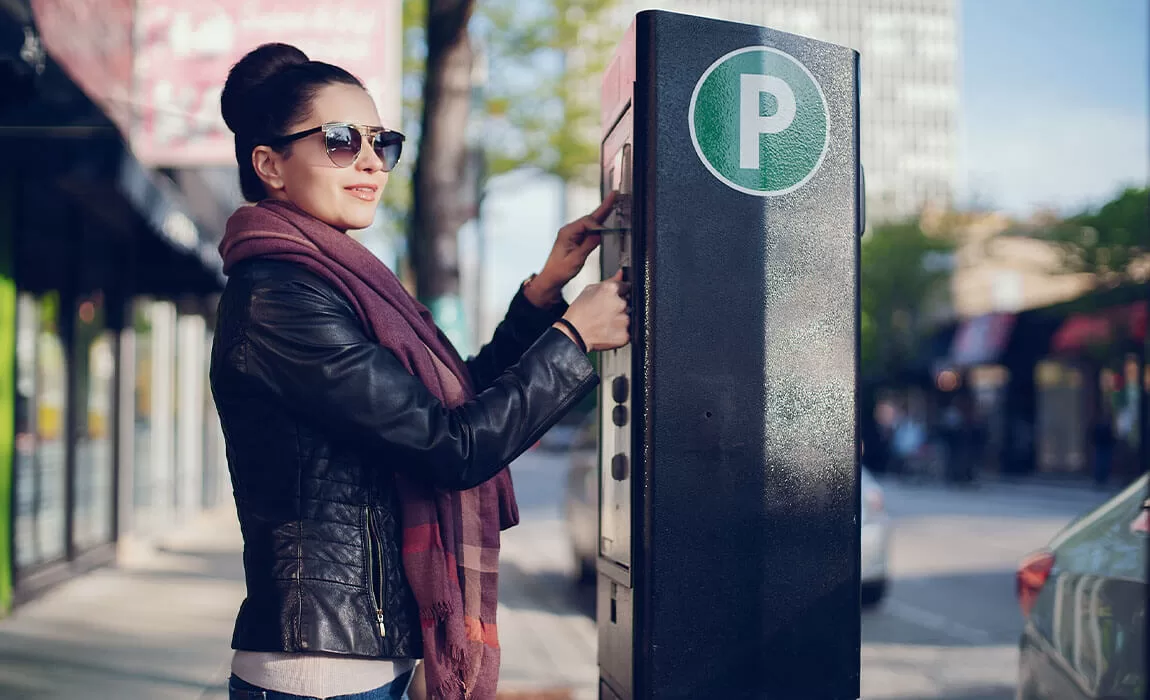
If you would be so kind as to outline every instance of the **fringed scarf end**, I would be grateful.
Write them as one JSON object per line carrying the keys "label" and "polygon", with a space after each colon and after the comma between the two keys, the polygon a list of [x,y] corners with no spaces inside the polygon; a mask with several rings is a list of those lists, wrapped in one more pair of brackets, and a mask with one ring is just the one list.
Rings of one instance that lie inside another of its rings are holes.
{"label": "fringed scarf end", "polygon": [[444,601],[433,603],[430,607],[420,609],[420,617],[422,622],[442,622],[455,613],[456,607],[452,602]]}
{"label": "fringed scarf end", "polygon": [[430,689],[428,693],[428,700],[464,700],[467,695],[465,685],[462,680],[456,677],[450,677],[444,679],[438,683],[434,689]]}

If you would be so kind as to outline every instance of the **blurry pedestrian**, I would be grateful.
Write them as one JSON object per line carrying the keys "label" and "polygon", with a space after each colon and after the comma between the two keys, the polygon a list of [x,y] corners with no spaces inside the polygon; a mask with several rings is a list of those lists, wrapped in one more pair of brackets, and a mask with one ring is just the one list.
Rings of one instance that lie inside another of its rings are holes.
{"label": "blurry pedestrian", "polygon": [[1094,461],[1093,466],[1093,478],[1096,486],[1104,488],[1109,478],[1116,438],[1112,419],[1109,411],[1100,408],[1096,413],[1091,432],[1092,437]]}
{"label": "blurry pedestrian", "polygon": [[966,458],[962,453],[962,437],[963,418],[961,410],[955,401],[951,401],[942,413],[939,428],[939,433],[945,449],[945,474],[948,481],[959,481],[961,461]]}
{"label": "blurry pedestrian", "polygon": [[894,432],[893,445],[896,456],[897,470],[900,475],[906,477],[911,475],[921,463],[926,442],[926,433],[924,425],[908,412],[903,412]]}
{"label": "blurry pedestrian", "polygon": [[588,287],[568,308],[560,294],[601,240],[596,232],[612,205],[611,197],[594,213],[562,228],[542,270],[522,285],[491,342],[465,362],[391,271],[346,232],[371,225],[390,172],[400,157],[404,136],[382,125],[375,104],[358,79],[337,66],[310,60],[297,48],[275,43],[254,49],[231,69],[220,101],[225,121],[233,133],[243,195],[252,203],[233,214],[220,247],[228,280],[220,302],[211,371],[211,386],[226,437],[229,466],[243,536],[247,593],[234,628],[230,698],[277,700],[318,697],[369,700],[400,698],[425,681],[428,697],[494,699],[499,663],[496,616],[499,532],[519,521],[507,465],[595,387],[598,379],[586,352],[620,347],[629,341],[626,287],[619,276]]}
{"label": "blurry pedestrian", "polygon": [[945,416],[946,432],[948,436],[948,473],[950,482],[958,484],[971,484],[974,480],[975,470],[980,453],[980,431],[973,403],[968,395],[963,394],[957,397]]}

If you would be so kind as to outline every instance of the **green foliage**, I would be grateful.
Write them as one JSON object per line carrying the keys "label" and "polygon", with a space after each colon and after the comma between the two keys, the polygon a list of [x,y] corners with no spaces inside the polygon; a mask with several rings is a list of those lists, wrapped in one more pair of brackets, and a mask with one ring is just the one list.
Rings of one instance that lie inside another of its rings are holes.
{"label": "green foliage", "polygon": [[486,88],[483,131],[489,155],[489,173],[494,175],[526,166],[535,167],[569,181],[590,181],[597,171],[592,166],[598,162],[598,99],[600,79],[620,34],[611,28],[610,16],[617,0],[550,0],[531,4],[515,0],[484,0],[478,3],[473,32],[486,49],[490,76]]}
{"label": "green foliage", "polygon": [[[495,175],[523,167],[535,167],[569,181],[592,181],[597,174],[599,125],[598,99],[601,76],[623,32],[614,30],[609,17],[618,0],[547,0],[530,4],[515,0],[469,0],[476,5],[470,28],[476,45],[483,47],[488,73],[478,116],[482,121],[481,138],[488,155],[488,176]],[[426,54],[426,0],[404,0],[404,126],[409,138],[405,160],[414,163],[421,112],[421,86]],[[396,173],[387,204],[402,207],[410,206],[410,176]]]}
{"label": "green foliage", "polygon": [[1150,209],[1150,188],[1135,189],[1131,187],[1096,210],[1081,213],[1038,233],[1038,237],[1051,242],[1057,246],[1061,254],[1061,272],[1095,274],[1097,287],[1110,287],[1133,281],[1133,264],[1150,256]]}
{"label": "green foliage", "polygon": [[943,263],[956,246],[949,234],[927,235],[916,222],[884,224],[869,232],[863,239],[861,249],[861,306],[860,327],[863,374],[867,376],[891,376],[914,362],[924,327],[923,316],[940,297],[950,274]]}
{"label": "green foliage", "polygon": [[[485,67],[486,80],[473,91],[474,109],[468,133],[459,138],[473,138],[481,144],[486,156],[485,178],[529,166],[569,181],[593,184],[597,179],[599,124],[598,101],[600,78],[622,33],[611,28],[610,14],[617,0],[549,0],[527,3],[517,0],[457,0],[473,10],[469,30],[478,59]],[[428,0],[403,0],[403,112],[401,129],[407,136],[403,160],[391,175],[383,197],[383,213],[393,229],[408,229],[404,238],[411,240],[414,202],[414,172],[419,153],[423,118],[423,88],[427,59]],[[400,268],[413,261],[403,257]]]}

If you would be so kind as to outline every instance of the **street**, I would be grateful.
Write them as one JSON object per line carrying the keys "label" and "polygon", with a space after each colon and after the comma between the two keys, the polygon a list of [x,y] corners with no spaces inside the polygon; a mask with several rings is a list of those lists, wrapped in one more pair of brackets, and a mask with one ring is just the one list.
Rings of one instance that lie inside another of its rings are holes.
{"label": "street", "polygon": [[[1007,700],[1013,697],[1021,616],[1013,592],[1015,568],[1021,556],[1042,545],[1068,521],[1100,504],[1107,496],[1084,485],[992,484],[962,489],[928,485],[907,485],[885,480],[886,504],[895,522],[891,559],[892,580],[888,597],[877,610],[863,612],[862,697],[868,700],[922,699],[971,700]],[[514,596],[502,596],[504,606],[537,618],[536,624],[516,627],[517,635],[503,634],[505,685],[566,685],[580,690],[579,696],[594,697],[595,663],[594,591],[570,584],[571,564],[561,512],[563,456],[532,452],[514,465],[515,480],[521,503],[522,524],[505,534],[502,577]],[[556,640],[547,639],[557,628],[565,638],[556,653]]]}
{"label": "street", "polygon": [[942,698],[957,700],[1006,700],[1013,698],[1017,666],[1017,640],[1023,622],[1014,593],[1014,574],[1020,557],[1041,546],[1066,523],[1106,499],[1088,487],[994,484],[966,489],[903,485],[885,481],[886,504],[896,524],[891,557],[892,580],[889,597],[879,609],[863,614],[862,686],[865,699]]}

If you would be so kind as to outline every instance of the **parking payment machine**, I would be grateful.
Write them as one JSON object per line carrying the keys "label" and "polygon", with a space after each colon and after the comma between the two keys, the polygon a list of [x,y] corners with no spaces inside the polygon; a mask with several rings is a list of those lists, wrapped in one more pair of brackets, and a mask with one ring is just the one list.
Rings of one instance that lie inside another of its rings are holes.
{"label": "parking payment machine", "polygon": [[863,227],[858,121],[858,54],[848,49],[764,28],[666,12],[639,12],[603,77],[602,189],[620,193],[601,246],[604,278],[622,268],[632,284],[632,344],[600,355],[600,535],[597,600],[601,697],[613,700],[694,698],[853,699],[859,695],[859,491],[856,406],[859,235]]}

